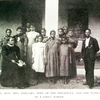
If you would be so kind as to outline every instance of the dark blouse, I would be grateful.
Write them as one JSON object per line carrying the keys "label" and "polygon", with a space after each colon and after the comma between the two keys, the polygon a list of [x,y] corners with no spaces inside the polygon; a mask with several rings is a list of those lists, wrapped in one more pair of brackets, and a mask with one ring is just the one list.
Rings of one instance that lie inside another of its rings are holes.
{"label": "dark blouse", "polygon": [[2,48],[2,66],[6,66],[11,63],[12,63],[11,60],[15,60],[17,62],[20,58],[20,51],[19,46],[18,48],[15,44],[13,47],[11,47],[8,45],[4,45]]}

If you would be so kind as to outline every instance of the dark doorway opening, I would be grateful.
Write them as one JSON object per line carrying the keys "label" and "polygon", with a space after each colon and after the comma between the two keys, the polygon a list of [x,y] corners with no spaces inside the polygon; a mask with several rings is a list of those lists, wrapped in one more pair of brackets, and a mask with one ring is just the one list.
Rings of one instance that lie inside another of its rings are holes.
{"label": "dark doorway opening", "polygon": [[84,36],[84,32],[88,27],[88,10],[84,8],[71,8],[73,9],[69,9],[68,12],[68,24],[69,30],[72,30],[73,31],[75,36],[77,37],[75,38],[83,38]]}

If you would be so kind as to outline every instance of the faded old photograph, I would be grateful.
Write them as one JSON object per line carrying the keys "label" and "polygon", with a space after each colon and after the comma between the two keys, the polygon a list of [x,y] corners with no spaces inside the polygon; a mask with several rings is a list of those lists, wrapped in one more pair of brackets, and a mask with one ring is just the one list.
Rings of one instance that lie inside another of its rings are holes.
{"label": "faded old photograph", "polygon": [[0,0],[0,89],[90,89],[100,89],[100,31],[100,0]]}

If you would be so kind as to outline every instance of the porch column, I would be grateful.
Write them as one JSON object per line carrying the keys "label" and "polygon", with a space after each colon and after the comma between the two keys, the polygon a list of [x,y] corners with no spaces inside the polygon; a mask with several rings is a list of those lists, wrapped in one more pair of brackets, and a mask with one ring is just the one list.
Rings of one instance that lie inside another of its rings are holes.
{"label": "porch column", "polygon": [[45,28],[47,32],[46,31],[47,36],[50,36],[50,32],[51,30],[55,30],[56,31],[56,35],[57,35],[58,25],[58,13],[59,7],[58,9],[59,1],[60,0],[45,0]]}

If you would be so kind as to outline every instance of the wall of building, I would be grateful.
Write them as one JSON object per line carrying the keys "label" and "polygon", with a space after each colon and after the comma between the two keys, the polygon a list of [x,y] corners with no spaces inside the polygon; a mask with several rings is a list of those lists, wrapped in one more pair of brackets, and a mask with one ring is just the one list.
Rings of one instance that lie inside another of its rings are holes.
{"label": "wall of building", "polygon": [[98,0],[93,1],[91,0],[89,11],[89,23],[88,27],[90,28],[92,32],[91,36],[95,37],[98,41],[99,43],[99,47],[100,45],[100,1]]}
{"label": "wall of building", "polygon": [[5,31],[7,28],[11,28],[13,32],[12,35],[15,35],[16,33],[16,28],[20,26],[25,26],[26,23],[29,22],[35,25],[36,27],[36,29],[39,33],[42,27],[45,27],[45,23],[44,25],[45,21],[45,0],[28,0],[30,1],[24,0],[0,0],[0,36],[1,38],[4,37],[5,33]]}
{"label": "wall of building", "polygon": [[83,4],[82,0],[59,0],[59,21],[58,26],[59,28],[64,26],[68,26],[68,9],[75,8],[84,8],[84,2]]}
{"label": "wall of building", "polygon": [[20,9],[21,7],[19,3],[14,4],[16,3],[6,2],[1,2],[0,0],[0,38],[4,36],[5,34],[5,30],[8,28],[12,29],[13,32],[12,35],[16,34],[16,28],[19,26],[21,26],[21,10]]}
{"label": "wall of building", "polygon": [[[58,24],[59,28],[64,26],[67,25],[68,25],[68,9],[73,8],[85,8],[85,6],[88,10],[88,28],[90,28],[92,32],[91,36],[95,37],[98,41],[98,42],[100,46],[100,37],[99,39],[100,35],[100,1],[98,0],[83,0],[85,1],[81,0],[59,0],[59,22]],[[79,47],[81,47],[81,43],[79,43]],[[82,49],[78,49],[75,51],[79,51]]]}
{"label": "wall of building", "polygon": [[58,20],[59,18],[58,23],[58,28],[60,28],[64,26],[68,26],[68,13],[66,0],[59,0],[59,15]]}
{"label": "wall of building", "polygon": [[45,0],[28,0],[30,1],[25,0],[21,0],[22,4],[23,3],[25,10],[26,14],[25,12],[25,18],[27,19],[24,19],[24,22],[28,23],[26,22],[32,23],[33,23],[33,24],[36,28],[37,31],[40,32],[41,28],[45,26],[44,22],[45,24]]}

